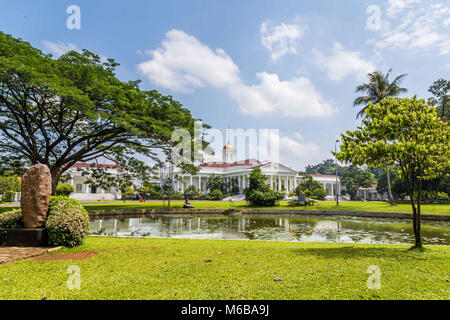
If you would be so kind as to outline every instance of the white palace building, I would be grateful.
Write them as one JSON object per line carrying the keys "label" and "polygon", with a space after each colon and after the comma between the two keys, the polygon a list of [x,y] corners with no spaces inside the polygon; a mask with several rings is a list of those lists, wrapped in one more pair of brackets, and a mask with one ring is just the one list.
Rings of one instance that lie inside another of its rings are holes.
{"label": "white palace building", "polygon": [[[303,177],[299,175],[298,171],[280,163],[268,162],[262,162],[252,159],[237,161],[237,152],[229,143],[223,147],[222,162],[210,162],[199,165],[199,171],[196,175],[186,174],[182,173],[179,168],[174,168],[173,175],[178,177],[174,182],[174,188],[179,192],[183,192],[188,187],[193,185],[199,190],[206,194],[208,193],[207,186],[208,179],[213,175],[218,175],[226,182],[230,182],[234,179],[237,180],[239,191],[241,195],[248,184],[250,172],[254,169],[259,167],[267,178],[266,183],[270,185],[273,190],[284,191],[288,194],[293,191],[301,181]],[[336,195],[337,190],[340,190],[336,183],[336,176],[320,175],[311,175],[313,179],[319,181],[327,192],[328,196],[332,197]],[[162,175],[162,179],[167,176]]]}
{"label": "white palace building", "polygon": [[[233,179],[237,180],[240,194],[247,188],[249,179],[250,172],[255,168],[259,167],[267,177],[267,183],[271,186],[273,190],[284,191],[288,194],[295,189],[302,179],[298,171],[280,163],[268,162],[263,162],[253,159],[241,161],[237,161],[236,157],[237,153],[233,146],[226,144],[223,149],[223,162],[210,162],[199,165],[199,172],[195,175],[185,174],[178,168],[173,168],[173,176],[178,178],[173,180],[175,190],[182,193],[188,187],[192,185],[206,194],[210,191],[207,188],[207,180],[213,175],[217,175],[223,178],[225,182],[229,182]],[[113,188],[106,190],[99,188],[95,188],[87,184],[87,177],[82,173],[91,170],[92,164],[78,163],[68,170],[69,179],[69,183],[74,186],[75,192],[71,197],[81,201],[114,200],[121,200],[121,192]],[[340,194],[341,187],[337,187],[335,175],[311,175],[313,179],[321,183],[326,191],[329,197],[335,197],[337,190]],[[107,169],[111,175],[120,175],[121,171],[117,166],[106,164],[99,164],[93,166],[101,166]],[[167,168],[161,171],[160,180],[153,182],[161,185],[164,180],[168,178]],[[139,186],[139,181],[135,183]]]}

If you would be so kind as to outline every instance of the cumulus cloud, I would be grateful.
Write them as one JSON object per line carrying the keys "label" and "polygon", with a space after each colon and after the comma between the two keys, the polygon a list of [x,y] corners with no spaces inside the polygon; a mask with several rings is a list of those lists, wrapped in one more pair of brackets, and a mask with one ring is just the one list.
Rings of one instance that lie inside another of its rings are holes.
{"label": "cumulus cloud", "polygon": [[138,68],[153,84],[175,91],[187,92],[191,91],[195,88],[207,86],[222,87],[230,85],[238,81],[238,68],[223,49],[212,50],[207,46],[203,44],[194,37],[189,35],[182,31],[173,29],[166,34],[166,38],[162,43],[162,47],[149,52],[151,56],[151,60],[138,64]]}
{"label": "cumulus cloud", "polygon": [[160,48],[150,51],[150,59],[138,65],[138,68],[154,85],[177,92],[189,92],[201,87],[214,87],[224,89],[237,103],[243,113],[256,116],[277,114],[282,116],[305,117],[323,117],[330,116],[334,111],[333,107],[321,96],[309,79],[302,77],[289,80],[280,80],[278,75],[265,72],[257,73],[258,84],[252,85],[246,85],[240,77],[238,67],[223,49],[213,50],[192,36],[175,29],[168,32]]}
{"label": "cumulus cloud", "polygon": [[379,38],[372,41],[378,49],[398,49],[416,51],[429,51],[438,50],[440,55],[450,54],[450,33],[448,29],[450,22],[450,7],[444,4],[440,1],[432,1],[422,4],[421,1],[407,0],[388,0],[388,19],[381,29],[379,34]]}
{"label": "cumulus cloud", "polygon": [[272,26],[270,21],[265,21],[261,24],[260,31],[261,37],[261,41],[263,45],[271,54],[271,59],[275,62],[283,56],[290,53],[293,54],[297,53],[298,40],[304,35],[305,28],[301,28],[298,24],[289,24],[281,23],[280,25]]}
{"label": "cumulus cloud", "polygon": [[242,112],[250,115],[261,116],[275,114],[300,118],[309,117],[326,117],[332,115],[334,111],[333,107],[323,99],[310,80],[304,77],[294,78],[287,81],[281,81],[277,75],[264,72],[256,74],[259,80],[259,84],[251,86],[243,85],[234,86],[229,89],[231,95],[237,102]]}
{"label": "cumulus cloud", "polygon": [[299,141],[290,137],[286,136],[280,135],[280,155],[280,162],[285,163],[290,166],[296,169],[303,169],[306,165],[320,161],[324,158],[323,154],[320,150],[319,146],[311,142]]}
{"label": "cumulus cloud", "polygon": [[[325,158],[318,145],[312,142],[305,141],[299,132],[292,135],[287,135],[277,131],[274,137],[274,133],[269,131],[261,131],[259,137],[259,142],[260,144],[258,150],[253,150],[253,152],[258,152],[258,159],[262,161],[266,160],[272,162],[280,162],[293,168],[298,169],[302,169],[309,164],[319,162]],[[265,147],[264,142],[268,140],[274,141],[278,144],[278,148],[276,148],[277,154],[261,152]],[[254,146],[249,146],[251,150]]]}
{"label": "cumulus cloud", "polygon": [[375,71],[376,67],[373,63],[362,58],[360,52],[346,50],[339,42],[335,42],[329,55],[325,55],[320,51],[314,50],[316,57],[316,63],[319,68],[327,73],[330,80],[335,81],[340,81],[349,76],[352,75],[356,76],[358,80],[364,80],[369,72]]}
{"label": "cumulus cloud", "polygon": [[387,7],[387,12],[389,16],[393,17],[397,15],[400,12],[410,7],[414,4],[419,3],[422,1],[420,0],[388,0]]}
{"label": "cumulus cloud", "polygon": [[75,51],[79,52],[81,51],[77,46],[72,43],[65,43],[60,41],[58,42],[46,41],[42,41],[43,46],[44,45],[45,49],[49,51],[53,56],[58,57],[70,51]]}

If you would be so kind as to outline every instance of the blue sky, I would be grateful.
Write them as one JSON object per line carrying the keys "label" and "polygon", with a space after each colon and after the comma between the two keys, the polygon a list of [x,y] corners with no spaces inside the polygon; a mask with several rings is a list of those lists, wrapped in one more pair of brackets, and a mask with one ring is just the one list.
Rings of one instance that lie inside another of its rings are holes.
{"label": "blue sky", "polygon": [[[436,79],[450,75],[450,7],[448,1],[416,0],[276,1],[206,1],[195,0],[151,1],[55,1],[1,0],[0,30],[28,41],[33,45],[56,56],[70,49],[86,48],[102,56],[115,58],[121,65],[117,73],[123,81],[142,79],[144,89],[157,89],[165,94],[170,94],[191,110],[195,116],[217,129],[224,130],[229,126],[234,129],[280,129],[280,161],[298,169],[303,169],[305,165],[329,158],[336,137],[343,131],[353,129],[358,123],[356,116],[357,110],[352,107],[355,86],[364,81],[367,73],[374,70],[386,71],[392,67],[394,76],[403,73],[409,74],[403,84],[409,91],[408,96],[429,97],[428,88]],[[69,5],[78,5],[81,11],[81,29],[69,30],[66,25],[67,15],[66,10]]]}

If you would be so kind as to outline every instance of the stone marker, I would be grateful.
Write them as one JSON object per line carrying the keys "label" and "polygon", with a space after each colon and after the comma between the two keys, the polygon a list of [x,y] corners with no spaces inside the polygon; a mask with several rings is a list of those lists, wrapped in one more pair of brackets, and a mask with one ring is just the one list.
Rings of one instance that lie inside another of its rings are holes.
{"label": "stone marker", "polygon": [[52,179],[50,170],[46,165],[38,164],[29,168],[22,178],[21,193],[21,206],[25,229],[35,229],[44,227],[47,215],[50,198],[52,190]]}

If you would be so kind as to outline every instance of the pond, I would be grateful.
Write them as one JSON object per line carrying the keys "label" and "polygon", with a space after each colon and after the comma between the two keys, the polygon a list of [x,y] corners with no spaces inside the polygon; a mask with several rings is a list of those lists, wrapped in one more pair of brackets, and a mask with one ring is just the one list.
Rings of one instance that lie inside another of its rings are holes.
{"label": "pond", "polygon": [[[90,235],[127,237],[170,238],[201,239],[252,240],[305,242],[350,243],[373,244],[412,244],[414,240],[412,222],[408,220],[347,217],[276,215],[258,214],[237,216],[215,215],[150,215],[122,218],[113,218],[91,219]],[[450,245],[450,222],[443,222],[425,221],[422,226],[423,244]]]}

